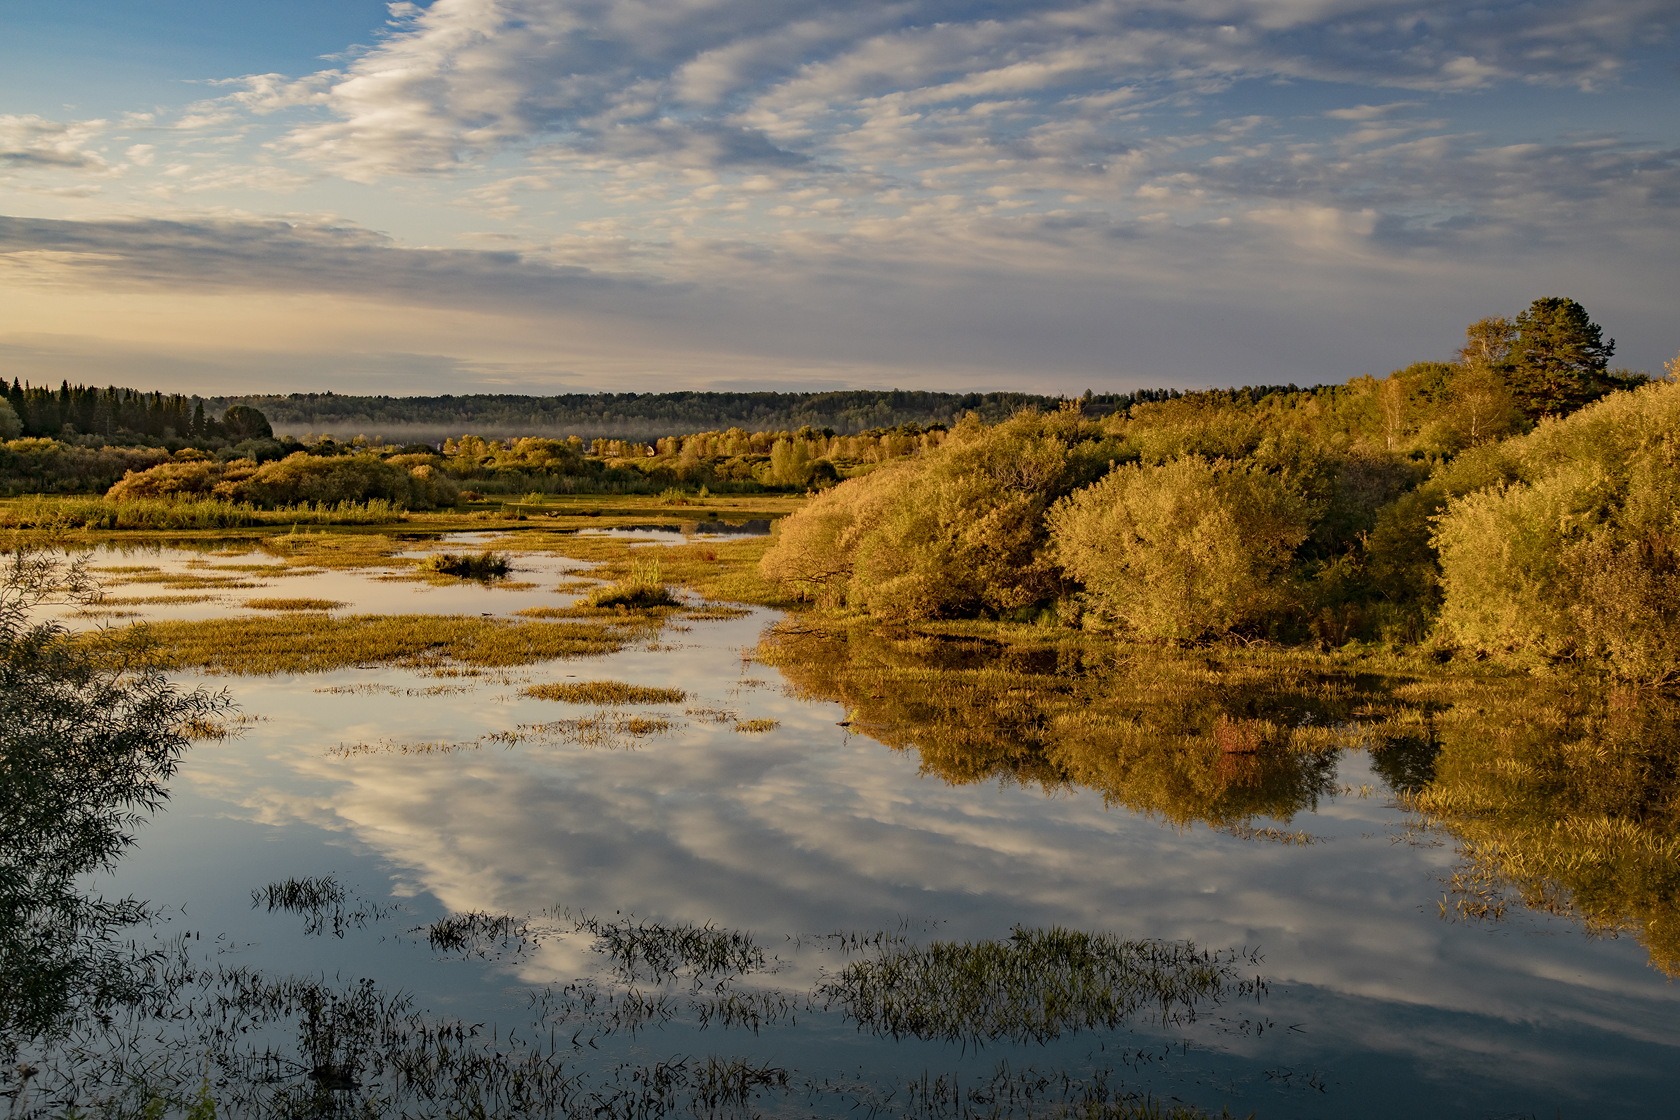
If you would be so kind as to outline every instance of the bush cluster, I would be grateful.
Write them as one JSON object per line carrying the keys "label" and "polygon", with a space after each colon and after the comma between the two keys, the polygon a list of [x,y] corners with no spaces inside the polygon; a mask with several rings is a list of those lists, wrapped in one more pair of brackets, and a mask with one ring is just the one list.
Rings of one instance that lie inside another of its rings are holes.
{"label": "bush cluster", "polygon": [[970,416],[934,449],[824,491],[782,524],[760,570],[804,599],[889,620],[986,616],[1057,621],[1159,641],[1195,643],[1233,635],[1338,647],[1352,640],[1434,641],[1441,650],[1602,665],[1623,678],[1661,684],[1680,680],[1680,385],[1604,370],[1596,325],[1569,368],[1553,333],[1530,343],[1540,358],[1523,359],[1517,349],[1550,299],[1494,331],[1507,346],[1497,363],[1475,348],[1493,320],[1474,324],[1459,363],[1424,363],[1332,390],[1259,394],[1218,390],[1136,405],[1126,413],[1089,420],[1072,401],[1054,414],[1027,412],[989,428]]}

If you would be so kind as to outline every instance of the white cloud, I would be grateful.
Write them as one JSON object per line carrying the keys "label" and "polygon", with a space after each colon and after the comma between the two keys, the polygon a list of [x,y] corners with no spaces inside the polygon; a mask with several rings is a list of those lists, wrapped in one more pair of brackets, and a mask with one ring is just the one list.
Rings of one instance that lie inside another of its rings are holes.
{"label": "white cloud", "polygon": [[0,115],[0,167],[60,170],[83,170],[106,171],[108,166],[104,158],[89,146],[108,126],[105,120],[90,120],[70,122],[56,122],[34,115],[6,115]]}

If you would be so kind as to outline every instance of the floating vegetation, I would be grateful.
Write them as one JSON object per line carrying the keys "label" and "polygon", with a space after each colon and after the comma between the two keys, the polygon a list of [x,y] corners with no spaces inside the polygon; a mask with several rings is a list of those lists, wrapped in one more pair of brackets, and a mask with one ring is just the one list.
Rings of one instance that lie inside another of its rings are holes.
{"label": "floating vegetation", "polygon": [[1258,954],[1203,952],[1187,942],[1121,940],[1112,934],[1018,927],[1007,940],[972,942],[935,941],[924,947],[898,947],[847,965],[818,991],[829,1006],[838,1006],[864,1029],[896,1037],[974,1041],[1006,1039],[1042,1042],[1072,1031],[1113,1028],[1145,1013],[1166,1024],[1194,1020],[1199,1006],[1235,995],[1257,996],[1265,989],[1262,980],[1238,978],[1237,965],[1258,963]]}
{"label": "floating vegetation", "polygon": [[601,711],[591,716],[532,724],[521,724],[510,730],[487,733],[473,740],[454,742],[407,742],[386,738],[373,741],[339,745],[327,751],[329,755],[346,758],[360,755],[385,753],[409,755],[449,754],[498,746],[509,749],[522,744],[539,746],[572,745],[593,748],[621,749],[632,747],[634,739],[667,733],[680,725],[670,719]]}
{"label": "floating vegetation", "polygon": [[577,682],[556,682],[530,686],[522,689],[520,695],[541,699],[580,704],[591,704],[608,706],[634,704],[672,704],[685,702],[687,695],[683,690],[651,686],[633,685],[616,681],[581,681]]}
{"label": "floating vegetation", "polygon": [[608,957],[617,973],[629,981],[648,979],[657,982],[685,975],[698,981],[723,975],[736,976],[770,970],[775,963],[748,933],[689,923],[665,924],[626,917],[613,922],[591,916],[573,918],[575,931],[595,935],[594,949]]}
{"label": "floating vegetation", "polygon": [[739,718],[739,712],[730,709],[702,706],[692,706],[685,709],[685,714],[689,715],[710,723],[725,724],[736,722]]}
{"label": "floating vegetation", "polygon": [[617,652],[627,640],[613,625],[521,622],[471,616],[405,615],[360,615],[338,616],[305,612],[279,612],[273,617],[249,617],[195,621],[163,620],[146,625],[160,652],[181,668],[200,668],[213,672],[249,675],[320,672],[360,665],[387,664],[434,669],[450,662],[489,667],[520,665],[546,660]]}
{"label": "floating vegetation", "polygon": [[452,695],[474,691],[475,685],[436,685],[416,688],[367,683],[351,685],[330,686],[314,689],[316,693],[333,694],[387,694],[414,697]]}
{"label": "floating vegetation", "polygon": [[752,609],[719,603],[707,603],[698,607],[687,610],[680,616],[686,621],[713,621],[730,620],[748,616]]}
{"label": "floating vegetation", "polygon": [[257,598],[243,601],[242,606],[248,609],[280,611],[327,611],[344,607],[349,604],[340,601],[312,598]]}
{"label": "floating vegetation", "polygon": [[349,927],[366,928],[369,923],[389,917],[391,908],[357,897],[352,905],[346,907],[347,891],[334,877],[289,878],[252,891],[252,907],[298,914],[305,918],[304,934],[312,936],[330,932],[334,937],[342,938]]}
{"label": "floating vegetation", "polygon": [[205,594],[194,595],[113,596],[102,598],[101,603],[114,606],[168,605],[181,605],[220,601],[220,596]]}
{"label": "floating vegetation", "polygon": [[1269,827],[1256,827],[1245,824],[1234,824],[1219,830],[1240,839],[1281,844],[1288,846],[1306,846],[1325,842],[1327,838],[1302,831],[1287,831]]}
{"label": "floating vegetation", "polygon": [[504,914],[494,915],[480,910],[445,917],[423,928],[428,944],[436,951],[488,959],[493,950],[518,951],[538,943],[536,936],[532,934],[527,920]]}
{"label": "floating vegetation", "polygon": [[762,733],[770,731],[780,726],[780,721],[772,718],[756,718],[752,719],[735,721],[734,730],[741,733]]}
{"label": "floating vegetation", "polygon": [[266,904],[268,911],[282,910],[303,913],[342,903],[345,898],[345,889],[331,876],[318,878],[288,878],[252,892],[253,908]]}
{"label": "floating vegetation", "polygon": [[476,555],[468,554],[439,553],[428,557],[418,565],[421,571],[477,580],[490,580],[506,577],[512,567],[507,556],[490,551]]}

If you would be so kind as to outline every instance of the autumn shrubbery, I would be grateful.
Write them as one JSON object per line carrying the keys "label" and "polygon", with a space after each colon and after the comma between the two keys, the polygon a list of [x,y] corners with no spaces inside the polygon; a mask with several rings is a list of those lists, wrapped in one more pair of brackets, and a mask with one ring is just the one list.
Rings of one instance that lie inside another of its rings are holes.
{"label": "autumn shrubbery", "polygon": [[[1052,415],[1026,413],[989,428],[970,417],[921,454],[825,490],[782,524],[760,570],[805,600],[890,621],[972,617],[1054,620],[1156,641],[1195,642],[1230,635],[1337,646],[1351,640],[1432,641],[1439,650],[1600,665],[1621,678],[1659,684],[1680,681],[1680,383],[1640,384],[1640,377],[1600,369],[1610,347],[1582,344],[1584,357],[1522,319],[1474,324],[1460,363],[1421,363],[1390,376],[1314,391],[1215,391],[1137,405],[1127,414],[1092,422],[1071,405]],[[1561,301],[1537,301],[1535,315]]]}
{"label": "autumn shrubbery", "polygon": [[457,484],[436,468],[426,464],[406,467],[371,455],[315,456],[299,451],[283,459],[262,464],[243,458],[224,463],[207,460],[167,462],[143,471],[130,471],[106,495],[114,501],[167,498],[213,498],[271,508],[298,504],[382,500],[417,510],[454,504],[459,492]]}

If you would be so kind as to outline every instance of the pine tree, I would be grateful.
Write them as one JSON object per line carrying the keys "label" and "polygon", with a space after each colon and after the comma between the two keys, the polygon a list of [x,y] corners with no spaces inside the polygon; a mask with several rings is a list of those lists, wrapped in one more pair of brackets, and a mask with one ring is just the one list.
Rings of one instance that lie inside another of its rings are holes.
{"label": "pine tree", "polygon": [[1509,383],[1520,406],[1531,421],[1546,416],[1563,416],[1603,396],[1618,386],[1607,373],[1608,361],[1614,352],[1615,340],[1603,341],[1601,328],[1575,300],[1561,297],[1538,298],[1512,322],[1517,335],[1510,352]]}

